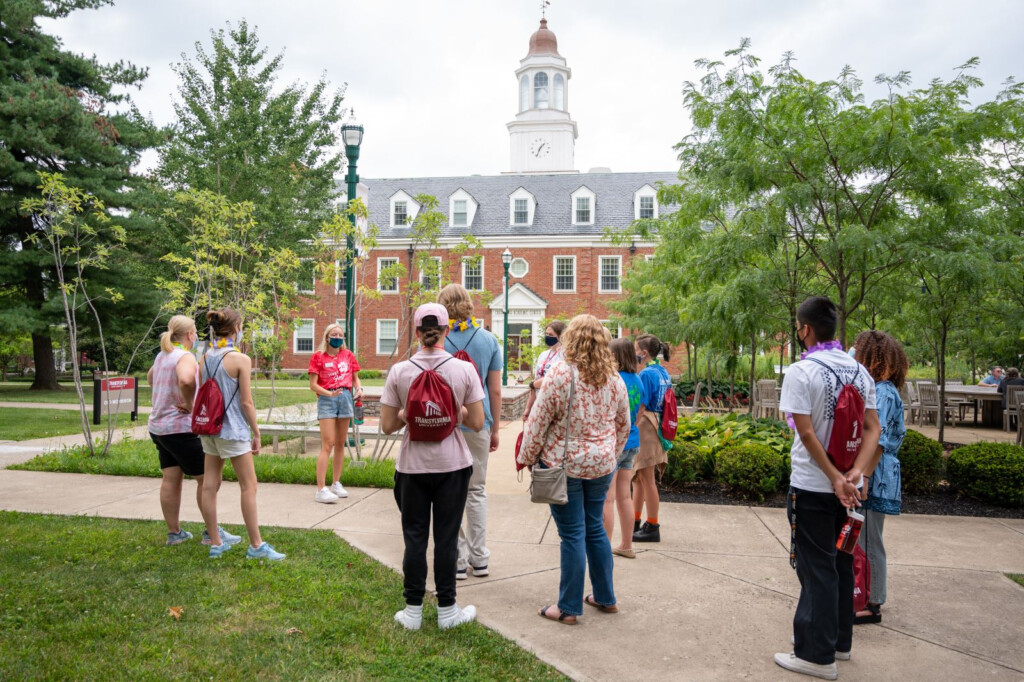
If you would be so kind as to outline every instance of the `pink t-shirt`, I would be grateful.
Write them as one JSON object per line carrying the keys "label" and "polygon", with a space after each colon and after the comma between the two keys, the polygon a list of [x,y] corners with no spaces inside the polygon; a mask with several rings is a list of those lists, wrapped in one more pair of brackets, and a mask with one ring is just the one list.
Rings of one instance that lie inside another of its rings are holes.
{"label": "pink t-shirt", "polygon": [[[406,428],[395,469],[405,474],[444,473],[458,470],[472,465],[472,456],[464,439],[461,429],[456,429],[445,440],[438,442],[412,442]],[[422,367],[436,368],[437,373],[449,384],[460,412],[462,406],[482,401],[484,396],[479,377],[471,364],[452,359],[438,367],[444,360],[453,356],[444,350],[428,351],[421,350],[411,358]],[[381,399],[381,404],[404,410],[410,386],[422,370],[409,361],[397,363],[389,372]]]}
{"label": "pink t-shirt", "polygon": [[315,352],[311,358],[307,372],[309,374],[318,374],[317,384],[325,389],[332,390],[340,388],[352,388],[355,373],[359,371],[360,367],[353,353],[347,349],[341,349],[338,354],[333,356],[320,351]]}

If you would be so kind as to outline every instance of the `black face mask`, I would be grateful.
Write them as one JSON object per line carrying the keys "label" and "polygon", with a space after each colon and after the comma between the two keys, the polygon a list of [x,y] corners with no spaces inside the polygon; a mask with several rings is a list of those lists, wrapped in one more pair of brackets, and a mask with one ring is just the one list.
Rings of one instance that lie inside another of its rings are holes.
{"label": "black face mask", "polygon": [[559,341],[558,337],[554,336],[545,336],[545,342],[548,347],[552,347],[558,343]]}
{"label": "black face mask", "polygon": [[798,329],[796,335],[797,341],[802,350],[806,351],[808,347],[807,346],[804,340],[805,339],[800,338],[799,331]]}

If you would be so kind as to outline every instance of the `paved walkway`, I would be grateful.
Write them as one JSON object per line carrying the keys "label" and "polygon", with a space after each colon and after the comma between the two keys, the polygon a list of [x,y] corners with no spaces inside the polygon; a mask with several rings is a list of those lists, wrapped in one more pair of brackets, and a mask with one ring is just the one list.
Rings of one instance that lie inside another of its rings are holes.
{"label": "paved walkway", "polygon": [[[579,626],[571,628],[537,619],[536,608],[557,600],[559,555],[558,538],[545,506],[531,504],[512,464],[512,448],[519,423],[504,426],[501,449],[492,456],[489,474],[489,535],[491,576],[459,583],[459,603],[477,605],[481,621],[576,679],[769,680],[804,679],[775,667],[771,654],[789,649],[791,621],[800,586],[788,564],[789,529],[783,510],[665,503],[661,510],[663,542],[649,546],[634,560],[615,558],[615,585],[621,611],[618,615],[604,615],[587,608]],[[986,519],[905,515],[887,522],[886,536],[890,557],[890,599],[883,624],[857,627],[852,661],[838,663],[842,680],[1024,679],[1024,589],[1003,576],[1005,572],[1024,572],[1024,520]],[[261,522],[268,526],[332,529],[352,545],[398,571],[403,551],[399,517],[390,490],[350,489],[351,496],[338,505],[315,505],[312,487],[262,483],[259,494]],[[0,508],[20,511],[159,519],[158,480],[120,477],[71,475],[0,470]],[[225,523],[241,524],[237,486],[228,483],[221,492],[221,509]],[[192,494],[183,495],[183,519],[196,525],[201,520]],[[73,495],[40,495],[41,489],[75,491]],[[6,452],[0,463],[29,457]],[[394,608],[401,607],[401,595],[395,594]]]}

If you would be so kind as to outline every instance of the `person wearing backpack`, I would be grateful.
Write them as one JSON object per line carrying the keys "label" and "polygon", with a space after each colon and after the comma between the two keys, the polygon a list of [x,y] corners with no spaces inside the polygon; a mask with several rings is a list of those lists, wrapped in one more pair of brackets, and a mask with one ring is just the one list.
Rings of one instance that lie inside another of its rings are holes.
{"label": "person wearing backpack", "polygon": [[474,368],[483,388],[484,429],[475,432],[463,425],[462,432],[473,458],[473,473],[469,483],[464,522],[459,531],[459,551],[456,578],[460,580],[466,579],[470,568],[474,577],[487,577],[490,552],[486,543],[487,500],[485,486],[489,454],[498,448],[502,400],[501,393],[502,353],[495,336],[483,329],[483,321],[473,318],[473,302],[468,292],[462,285],[453,283],[446,286],[439,292],[438,301],[448,311],[450,330],[445,338],[445,349],[459,359],[468,360]]}
{"label": "person wearing backpack", "polygon": [[905,351],[895,338],[881,331],[864,331],[854,341],[855,357],[870,373],[875,382],[877,411],[880,428],[879,445],[872,463],[865,471],[867,496],[863,504],[865,518],[859,542],[867,557],[871,579],[868,599],[864,609],[855,614],[854,624],[881,623],[881,607],[887,599],[887,563],[883,532],[886,516],[900,514],[902,480],[898,454],[906,432],[904,420],[904,405],[899,392],[903,385],[909,365]]}
{"label": "person wearing backpack", "polygon": [[[205,454],[202,512],[210,540],[210,558],[218,558],[232,547],[233,543],[223,542],[218,532],[217,517],[217,495],[222,481],[224,461],[230,459],[241,490],[241,509],[250,544],[246,557],[254,559],[281,560],[286,557],[263,540],[259,529],[256,498],[257,480],[252,457],[260,450],[260,435],[250,386],[252,362],[250,357],[238,350],[242,327],[240,314],[230,307],[207,312],[207,319],[211,329],[211,348],[199,362],[200,387],[193,410],[193,432],[199,432]],[[219,429],[214,433],[206,433],[214,428],[219,420]]]}
{"label": "person wearing backpack", "polygon": [[422,623],[422,607],[426,586],[427,566],[426,553],[432,521],[434,533],[434,557],[433,570],[438,604],[437,615],[439,628],[447,629],[475,620],[475,606],[460,608],[456,601],[456,570],[458,558],[458,537],[473,469],[473,459],[460,424],[477,433],[485,426],[484,391],[478,374],[469,363],[457,360],[445,350],[443,340],[449,330],[447,309],[438,303],[426,303],[416,309],[413,319],[420,350],[408,360],[394,365],[388,374],[381,400],[381,428],[385,434],[395,433],[404,427],[405,431],[396,463],[394,495],[400,512],[405,549],[403,563],[405,608],[395,613],[394,620],[407,629],[418,630]]}
{"label": "person wearing backpack", "polygon": [[[340,498],[347,498],[348,494],[340,481],[342,474],[350,421],[354,415],[354,399],[362,397],[362,389],[358,376],[360,366],[354,354],[345,347],[345,331],[342,325],[334,323],[325,328],[319,350],[312,355],[307,370],[310,388],[317,396],[317,413],[321,437],[321,445],[315,470],[316,484],[315,502],[326,504],[336,503]],[[330,488],[326,487],[326,472],[333,448],[333,482]]]}
{"label": "person wearing backpack", "polygon": [[[658,516],[660,504],[657,479],[664,474],[668,459],[660,434],[666,393],[672,391],[673,385],[667,370],[660,364],[659,355],[668,361],[671,349],[652,334],[642,334],[634,340],[638,365],[643,368],[638,375],[644,388],[644,400],[637,418],[639,426],[640,448],[634,464],[634,493],[633,498],[634,520],[633,542],[660,542],[660,526]],[[642,526],[640,522],[646,504],[647,517]]]}
{"label": "person wearing backpack", "polygon": [[[804,350],[800,361],[791,365],[785,374],[779,408],[790,415],[796,433],[791,450],[791,484],[787,500],[787,514],[791,527],[791,560],[802,588],[793,622],[793,651],[774,655],[775,664],[792,671],[825,679],[837,679],[836,659],[848,660],[852,646],[854,581],[853,554],[837,550],[837,541],[847,520],[847,510],[858,507],[863,472],[870,470],[880,435],[874,382],[868,371],[846,352],[835,338],[839,312],[827,297],[811,297],[797,308],[796,338]],[[857,443],[854,457],[842,447]]]}

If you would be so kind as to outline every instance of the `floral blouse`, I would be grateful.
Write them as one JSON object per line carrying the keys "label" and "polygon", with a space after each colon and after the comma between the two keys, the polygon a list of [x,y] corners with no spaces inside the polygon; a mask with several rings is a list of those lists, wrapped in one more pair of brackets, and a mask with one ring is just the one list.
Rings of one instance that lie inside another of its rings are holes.
{"label": "floral blouse", "polygon": [[524,428],[523,442],[517,460],[522,465],[531,466],[542,460],[548,467],[561,465],[566,435],[566,415],[572,377],[576,376],[571,415],[568,421],[571,434],[564,464],[567,476],[591,480],[614,472],[618,454],[623,448],[628,438],[630,426],[629,400],[626,386],[617,372],[601,387],[592,386],[580,380],[575,366],[563,361],[551,367]]}
{"label": "floral blouse", "polygon": [[904,421],[904,406],[898,391],[889,380],[876,383],[876,404],[881,429],[879,445],[883,450],[881,459],[870,477],[868,496],[864,506],[874,511],[892,515],[899,515],[901,507],[901,474],[898,453],[906,432]]}

